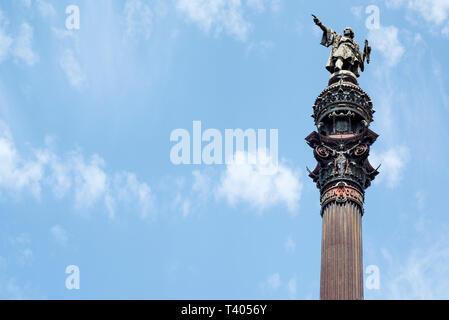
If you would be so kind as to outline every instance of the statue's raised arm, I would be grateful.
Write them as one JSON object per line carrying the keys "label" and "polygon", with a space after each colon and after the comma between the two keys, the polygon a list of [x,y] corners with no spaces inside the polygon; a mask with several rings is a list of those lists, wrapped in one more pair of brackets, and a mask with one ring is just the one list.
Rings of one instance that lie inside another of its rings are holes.
{"label": "statue's raised arm", "polygon": [[322,29],[324,33],[326,30],[326,28],[318,18],[313,14],[312,13],[314,23]]}
{"label": "statue's raised arm", "polygon": [[324,46],[328,47],[333,44],[333,43],[338,35],[338,34],[331,29],[325,26],[316,16],[312,14],[314,23],[323,31],[323,35],[320,44]]}

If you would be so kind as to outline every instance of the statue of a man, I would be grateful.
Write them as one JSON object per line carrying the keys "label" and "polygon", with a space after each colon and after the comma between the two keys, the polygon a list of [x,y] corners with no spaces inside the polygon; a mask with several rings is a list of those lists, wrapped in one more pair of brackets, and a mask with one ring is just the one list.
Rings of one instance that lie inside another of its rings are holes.
{"label": "statue of a man", "polygon": [[347,70],[352,72],[357,78],[360,75],[359,68],[364,72],[364,60],[366,59],[368,64],[370,61],[370,54],[371,48],[368,44],[368,40],[365,40],[365,47],[363,52],[360,51],[358,43],[354,39],[354,33],[352,29],[348,27],[344,29],[343,36],[337,33],[331,29],[323,25],[319,19],[313,15],[315,24],[323,30],[323,36],[320,44],[327,47],[332,46],[331,52],[327,63],[326,68],[331,74],[343,70]]}

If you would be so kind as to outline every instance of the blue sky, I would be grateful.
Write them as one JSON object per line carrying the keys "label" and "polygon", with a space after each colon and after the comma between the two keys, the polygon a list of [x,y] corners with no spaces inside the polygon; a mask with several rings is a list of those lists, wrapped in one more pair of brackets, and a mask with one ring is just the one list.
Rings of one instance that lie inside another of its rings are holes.
{"label": "blue sky", "polygon": [[[449,36],[449,0],[329,1],[245,0],[93,1],[14,0],[0,3],[0,298],[93,299],[97,298],[154,299],[318,299],[319,291],[321,228],[318,191],[304,169],[316,165],[304,138],[315,129],[310,115],[315,98],[325,88],[329,74],[324,68],[329,50],[319,45],[321,34],[309,15],[314,12],[326,25],[339,32],[351,25],[360,44],[367,37],[373,48],[371,62],[359,79],[360,86],[371,96],[376,112],[372,129],[381,135],[371,150],[370,161],[375,165],[382,163],[381,172],[367,192],[363,222],[364,266],[376,265],[380,272],[380,289],[364,291],[366,299],[449,299],[449,220],[447,206],[449,107],[447,55]],[[279,170],[271,176],[261,175],[256,166],[210,165],[173,165],[170,160],[170,132],[180,127],[192,132],[192,121],[200,120],[204,129],[250,128],[279,129]],[[67,265],[80,267],[80,290],[68,290],[65,285]],[[79,6],[80,29],[67,30],[65,10],[68,5]],[[369,4],[378,7],[380,24],[372,28],[366,23]]]}

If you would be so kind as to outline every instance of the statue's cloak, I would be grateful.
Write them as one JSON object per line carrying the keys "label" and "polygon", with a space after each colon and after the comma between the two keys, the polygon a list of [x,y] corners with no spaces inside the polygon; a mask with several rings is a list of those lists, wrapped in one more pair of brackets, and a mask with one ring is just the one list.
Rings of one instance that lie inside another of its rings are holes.
{"label": "statue's cloak", "polygon": [[333,74],[335,66],[335,63],[338,58],[342,58],[343,61],[356,69],[357,69],[359,65],[362,70],[364,69],[363,60],[360,52],[359,47],[356,41],[350,38],[340,35],[328,27],[323,33],[321,41],[321,45],[328,47],[332,45],[331,51],[326,65],[326,69]]}

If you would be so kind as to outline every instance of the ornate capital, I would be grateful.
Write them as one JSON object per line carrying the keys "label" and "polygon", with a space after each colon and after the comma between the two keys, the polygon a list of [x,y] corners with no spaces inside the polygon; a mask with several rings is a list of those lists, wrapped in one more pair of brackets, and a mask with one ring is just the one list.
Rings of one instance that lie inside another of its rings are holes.
{"label": "ornate capital", "polygon": [[356,81],[345,81],[341,80],[337,83],[332,83],[319,95],[313,107],[314,112],[313,116],[318,130],[313,132],[305,139],[313,150],[314,156],[317,161],[317,166],[313,171],[309,171],[309,175],[321,191],[321,204],[323,209],[330,202],[342,202],[351,201],[360,206],[363,213],[364,190],[370,186],[371,182],[379,172],[371,166],[368,160],[370,147],[379,136],[368,128],[373,119],[374,110],[369,96],[358,86]]}

